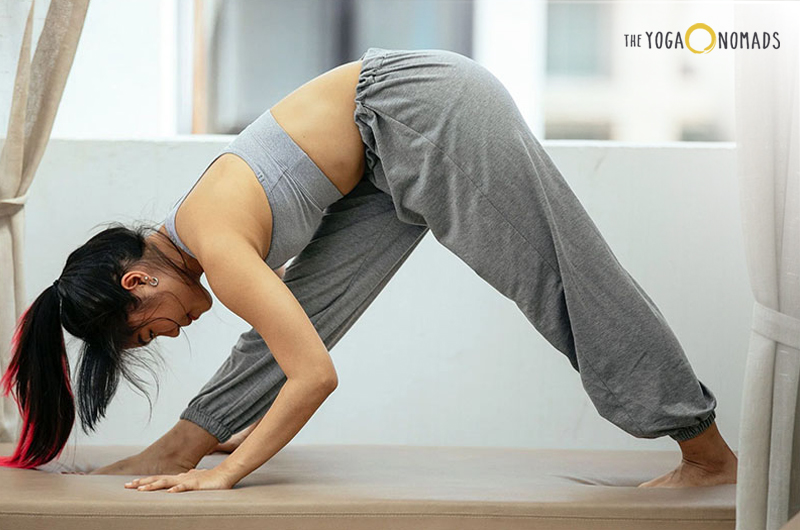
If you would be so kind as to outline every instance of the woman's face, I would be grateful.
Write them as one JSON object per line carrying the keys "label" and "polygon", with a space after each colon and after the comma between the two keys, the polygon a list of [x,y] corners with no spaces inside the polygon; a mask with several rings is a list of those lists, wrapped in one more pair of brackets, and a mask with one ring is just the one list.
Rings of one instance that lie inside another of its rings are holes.
{"label": "woman's face", "polygon": [[[129,324],[140,329],[130,338],[129,347],[133,348],[147,345],[153,338],[163,335],[177,338],[181,327],[187,326],[212,306],[211,294],[201,285],[188,285],[174,275],[156,271],[149,273],[144,270],[135,269],[126,273],[121,280],[122,286],[129,290],[136,296],[152,305],[147,309],[140,309],[129,314]],[[158,283],[155,287],[150,283],[153,277],[158,278]]]}

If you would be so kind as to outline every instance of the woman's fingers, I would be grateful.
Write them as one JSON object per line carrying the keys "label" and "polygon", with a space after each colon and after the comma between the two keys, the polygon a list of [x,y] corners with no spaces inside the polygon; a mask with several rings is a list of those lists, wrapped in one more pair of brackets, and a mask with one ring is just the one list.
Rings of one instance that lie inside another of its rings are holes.
{"label": "woman's fingers", "polygon": [[158,475],[156,476],[152,476],[136,479],[130,482],[125,484],[126,489],[129,487],[134,488],[140,488],[144,486],[150,486],[154,483],[158,481],[180,476],[181,475]]}
{"label": "woman's fingers", "polygon": [[147,491],[152,490],[157,490],[174,486],[182,481],[184,477],[178,476],[164,476],[155,480],[151,482],[140,485],[137,488],[137,490],[143,490]]}
{"label": "woman's fingers", "polygon": [[199,472],[195,467],[186,472],[176,475],[160,475],[152,476],[136,479],[125,484],[125,488],[135,488],[142,491],[157,490],[164,488],[174,488],[180,485],[181,489],[175,489],[175,491],[181,491],[185,489],[192,489],[188,487],[192,480],[193,475]]}
{"label": "woman's fingers", "polygon": [[167,476],[147,484],[138,486],[137,491],[154,491],[168,488],[166,492],[178,492],[196,489],[197,484],[195,480],[186,476]]}
{"label": "woman's fingers", "polygon": [[199,470],[195,468],[178,475],[157,475],[134,480],[125,484],[125,488],[135,488],[140,491],[153,491],[168,488],[167,492],[175,492],[208,489],[231,489],[237,481],[230,474],[217,468]]}
{"label": "woman's fingers", "polygon": [[143,478],[135,479],[125,484],[125,487],[137,487],[147,483],[156,477],[145,477]]}

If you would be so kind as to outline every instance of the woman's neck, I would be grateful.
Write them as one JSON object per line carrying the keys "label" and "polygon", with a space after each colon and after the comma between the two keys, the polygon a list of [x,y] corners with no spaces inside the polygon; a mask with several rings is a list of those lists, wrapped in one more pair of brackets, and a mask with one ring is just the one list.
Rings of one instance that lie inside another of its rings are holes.
{"label": "woman's neck", "polygon": [[204,272],[202,266],[199,261],[175,245],[169,242],[169,236],[163,224],[158,231],[166,240],[154,234],[147,239],[152,238],[149,242],[153,244],[167,256],[181,266],[184,259],[188,269],[198,281]]}

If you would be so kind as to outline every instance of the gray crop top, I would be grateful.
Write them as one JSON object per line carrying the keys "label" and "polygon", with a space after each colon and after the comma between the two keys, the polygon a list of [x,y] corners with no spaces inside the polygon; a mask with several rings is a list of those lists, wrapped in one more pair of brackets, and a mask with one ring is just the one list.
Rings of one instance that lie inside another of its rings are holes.
{"label": "gray crop top", "polygon": [[[272,212],[272,227],[271,244],[264,262],[275,271],[296,255],[309,243],[322,217],[324,208],[343,197],[341,193],[319,168],[279,125],[268,110],[249,125],[215,156],[192,187],[174,203],[164,222],[169,237],[183,250],[192,257],[196,257],[183,243],[176,231],[175,217],[181,204],[209,168],[222,154],[233,153],[243,159],[255,173],[265,192]],[[203,230],[201,225],[192,229]]]}

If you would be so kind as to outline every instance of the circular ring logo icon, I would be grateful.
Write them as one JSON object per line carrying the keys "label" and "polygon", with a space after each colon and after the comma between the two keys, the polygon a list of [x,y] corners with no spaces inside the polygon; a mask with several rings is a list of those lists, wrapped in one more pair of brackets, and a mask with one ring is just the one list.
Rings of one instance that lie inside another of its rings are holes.
{"label": "circular ring logo icon", "polygon": [[[714,31],[707,24],[701,23],[696,23],[689,28],[686,33],[685,38],[685,44],[689,50],[696,54],[708,53],[715,47],[716,43],[716,36]],[[702,51],[696,50],[690,46],[690,36],[692,32],[697,29],[701,29],[707,31],[711,37],[711,41],[709,45]]]}

